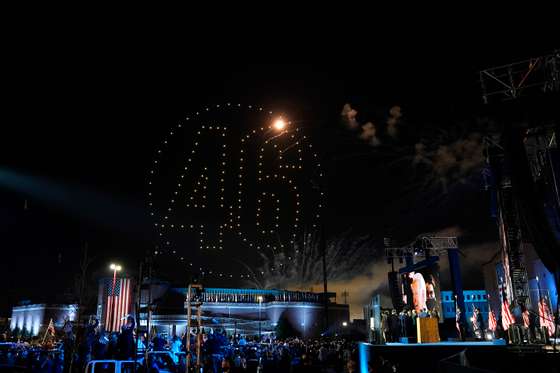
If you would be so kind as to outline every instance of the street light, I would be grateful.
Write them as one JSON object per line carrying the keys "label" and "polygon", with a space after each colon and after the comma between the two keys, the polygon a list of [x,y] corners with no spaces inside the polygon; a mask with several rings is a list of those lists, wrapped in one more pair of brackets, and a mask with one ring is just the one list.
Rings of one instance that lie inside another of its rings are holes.
{"label": "street light", "polygon": [[257,299],[259,303],[259,341],[261,338],[261,309],[263,298],[260,294],[257,298]]}
{"label": "street light", "polygon": [[108,316],[107,319],[107,324],[109,324],[105,326],[105,330],[107,327],[111,328],[111,324],[113,324],[115,320],[113,320],[113,316],[115,308],[115,294],[116,280],[116,276],[117,272],[122,270],[122,269],[121,265],[120,265],[112,263],[110,265],[110,269],[113,270],[113,276],[112,289],[111,293],[112,299],[111,310],[107,309]]}

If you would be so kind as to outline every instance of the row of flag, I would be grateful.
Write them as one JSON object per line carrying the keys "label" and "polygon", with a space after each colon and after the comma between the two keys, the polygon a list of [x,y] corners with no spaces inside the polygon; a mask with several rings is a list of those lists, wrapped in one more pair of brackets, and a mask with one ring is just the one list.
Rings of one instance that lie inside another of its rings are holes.
{"label": "row of flag", "polygon": [[[538,306],[539,322],[541,327],[543,326],[547,328],[549,336],[553,335],[555,331],[554,315],[553,315],[549,306],[544,298],[539,300]],[[511,326],[515,324],[515,318],[511,311],[506,297],[503,297],[501,304],[501,319],[503,330],[508,330]],[[494,332],[496,331],[498,324],[497,318],[494,310],[490,309],[488,317],[488,329]],[[522,313],[523,325],[528,328],[530,325],[530,315],[528,310],[526,310]],[[460,323],[460,311],[456,302],[456,325],[459,335],[462,333]],[[471,320],[473,323],[477,323],[477,315],[474,311]]]}

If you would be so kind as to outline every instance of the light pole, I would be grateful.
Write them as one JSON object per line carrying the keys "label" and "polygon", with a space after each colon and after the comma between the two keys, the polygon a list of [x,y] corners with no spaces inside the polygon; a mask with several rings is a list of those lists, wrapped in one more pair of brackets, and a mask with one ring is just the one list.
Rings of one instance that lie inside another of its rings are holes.
{"label": "light pole", "polygon": [[107,324],[105,328],[106,330],[109,325],[110,330],[108,331],[112,331],[112,324],[116,324],[115,320],[113,320],[114,313],[115,307],[115,294],[116,280],[116,276],[117,272],[122,270],[121,266],[117,264],[111,263],[110,265],[110,269],[113,270],[113,278],[111,295],[112,297],[111,306],[111,310],[107,309],[108,316],[107,319],[107,323],[108,325]]}
{"label": "light pole", "polygon": [[260,294],[257,298],[257,299],[259,303],[259,342],[261,339],[261,309],[263,298]]}

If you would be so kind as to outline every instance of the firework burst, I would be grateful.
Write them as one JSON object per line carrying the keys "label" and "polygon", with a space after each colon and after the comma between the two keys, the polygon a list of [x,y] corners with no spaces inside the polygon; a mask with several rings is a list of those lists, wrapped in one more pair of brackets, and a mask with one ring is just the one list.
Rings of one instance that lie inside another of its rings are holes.
{"label": "firework burst", "polygon": [[[323,276],[322,259],[320,243],[320,238],[318,234],[306,234],[303,239],[284,251],[271,253],[270,255],[262,254],[263,263],[252,284],[258,287],[267,288],[285,288],[306,289],[318,283],[322,282]],[[346,280],[364,273],[370,266],[374,259],[379,253],[372,236],[352,237],[351,233],[346,233],[326,243],[326,258],[328,281]]]}

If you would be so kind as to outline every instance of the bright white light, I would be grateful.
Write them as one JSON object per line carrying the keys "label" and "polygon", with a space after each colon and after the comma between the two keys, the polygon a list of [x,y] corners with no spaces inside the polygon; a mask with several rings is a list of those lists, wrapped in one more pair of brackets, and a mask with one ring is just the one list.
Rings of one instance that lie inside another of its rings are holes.
{"label": "bright white light", "polygon": [[343,327],[346,327],[347,326],[347,322],[345,320],[342,324]]}
{"label": "bright white light", "polygon": [[257,298],[257,299],[260,304],[263,300],[263,297],[259,295]]}
{"label": "bright white light", "polygon": [[275,129],[280,131],[284,129],[286,127],[286,123],[285,121],[282,117],[278,117],[280,118],[276,119],[273,125]]}
{"label": "bright white light", "polygon": [[122,269],[123,268],[119,265],[113,263],[110,265],[110,269],[116,271],[121,271]]}

